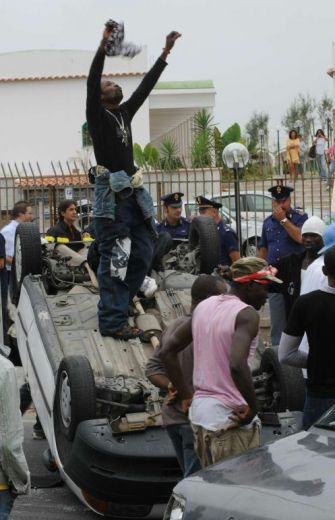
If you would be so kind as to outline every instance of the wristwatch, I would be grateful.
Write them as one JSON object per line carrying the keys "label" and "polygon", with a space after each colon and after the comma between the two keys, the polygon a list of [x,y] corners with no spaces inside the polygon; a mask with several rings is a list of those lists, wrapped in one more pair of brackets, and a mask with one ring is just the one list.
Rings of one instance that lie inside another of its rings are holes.
{"label": "wristwatch", "polygon": [[280,220],[280,224],[283,225],[288,221],[288,218],[285,217],[284,219]]}

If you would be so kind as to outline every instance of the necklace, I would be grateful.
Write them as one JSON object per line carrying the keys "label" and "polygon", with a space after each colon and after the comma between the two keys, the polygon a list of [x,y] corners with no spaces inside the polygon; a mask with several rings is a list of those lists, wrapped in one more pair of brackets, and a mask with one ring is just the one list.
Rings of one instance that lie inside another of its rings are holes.
{"label": "necklace", "polygon": [[129,142],[128,139],[128,135],[127,130],[125,127],[124,121],[121,113],[120,116],[121,122],[116,116],[116,115],[111,112],[107,109],[106,109],[108,113],[112,116],[117,123],[120,131],[122,142],[125,146],[128,146]]}

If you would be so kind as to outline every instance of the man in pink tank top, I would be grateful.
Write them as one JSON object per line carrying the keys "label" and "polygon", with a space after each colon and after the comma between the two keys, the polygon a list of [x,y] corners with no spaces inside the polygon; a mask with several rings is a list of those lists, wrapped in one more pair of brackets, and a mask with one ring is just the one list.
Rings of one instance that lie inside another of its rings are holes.
{"label": "man in pink tank top", "polygon": [[[257,404],[249,364],[258,342],[259,316],[257,312],[266,301],[268,284],[272,282],[281,283],[275,276],[276,270],[267,264],[265,260],[253,257],[248,257],[235,261],[231,267],[231,286],[229,294],[214,296],[199,304],[189,321],[176,329],[162,349],[161,356],[171,380],[177,389],[186,409],[192,403],[190,410],[190,418],[194,433],[196,450],[203,467],[260,445],[260,425],[257,416]],[[194,369],[193,376],[194,396],[189,395],[183,380],[183,376],[177,361],[177,352],[186,347],[193,337],[194,349]]]}

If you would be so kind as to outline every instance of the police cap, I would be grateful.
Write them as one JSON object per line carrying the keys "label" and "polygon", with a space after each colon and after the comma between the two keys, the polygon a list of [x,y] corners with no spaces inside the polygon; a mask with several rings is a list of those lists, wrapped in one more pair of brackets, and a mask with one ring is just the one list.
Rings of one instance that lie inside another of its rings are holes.
{"label": "police cap", "polygon": [[161,196],[161,201],[163,201],[164,205],[175,208],[179,208],[182,207],[183,201],[182,203],[182,198],[184,195],[184,193],[179,192],[176,192]]}
{"label": "police cap", "polygon": [[288,186],[279,185],[275,185],[268,189],[268,190],[271,194],[272,198],[276,200],[284,200],[288,198],[294,190],[292,187]]}
{"label": "police cap", "polygon": [[206,197],[201,196],[197,196],[196,199],[196,201],[199,207],[199,209],[212,208],[218,209],[222,207],[222,204],[213,200],[205,198]]}

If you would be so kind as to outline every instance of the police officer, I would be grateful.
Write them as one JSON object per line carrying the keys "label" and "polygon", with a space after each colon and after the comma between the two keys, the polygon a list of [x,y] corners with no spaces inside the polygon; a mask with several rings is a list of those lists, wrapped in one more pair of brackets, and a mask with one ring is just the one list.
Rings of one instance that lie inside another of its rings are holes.
{"label": "police officer", "polygon": [[[261,239],[259,243],[259,257],[266,259],[269,264],[276,263],[282,258],[293,253],[301,253],[304,249],[302,245],[301,229],[308,216],[303,210],[291,208],[291,194],[294,190],[291,186],[275,185],[267,190],[271,193],[273,201],[273,209],[272,214],[264,220]],[[286,325],[286,317],[284,301],[282,294],[269,292],[269,302],[271,318],[271,339],[273,345],[278,345],[280,340],[281,334]]]}
{"label": "police officer", "polygon": [[173,239],[186,239],[188,238],[190,223],[187,219],[181,216],[183,203],[182,198],[184,194],[180,192],[174,192],[161,197],[161,201],[163,202],[163,206],[165,218],[163,220],[157,227],[157,232],[166,232],[170,234]]}
{"label": "police officer", "polygon": [[164,213],[165,217],[162,222],[157,225],[158,239],[154,246],[153,258],[151,268],[149,272],[150,273],[152,269],[159,271],[163,269],[162,260],[166,254],[177,246],[179,240],[188,239],[190,223],[187,219],[181,216],[183,203],[182,198],[184,194],[180,192],[175,192],[160,197],[163,204]]}
{"label": "police officer", "polygon": [[240,258],[240,255],[237,237],[234,231],[222,219],[218,210],[222,207],[222,204],[206,198],[202,196],[197,196],[196,199],[199,209],[199,214],[202,216],[210,216],[214,221],[216,223],[220,238],[221,252],[221,256],[220,261],[221,265],[229,265]]}

